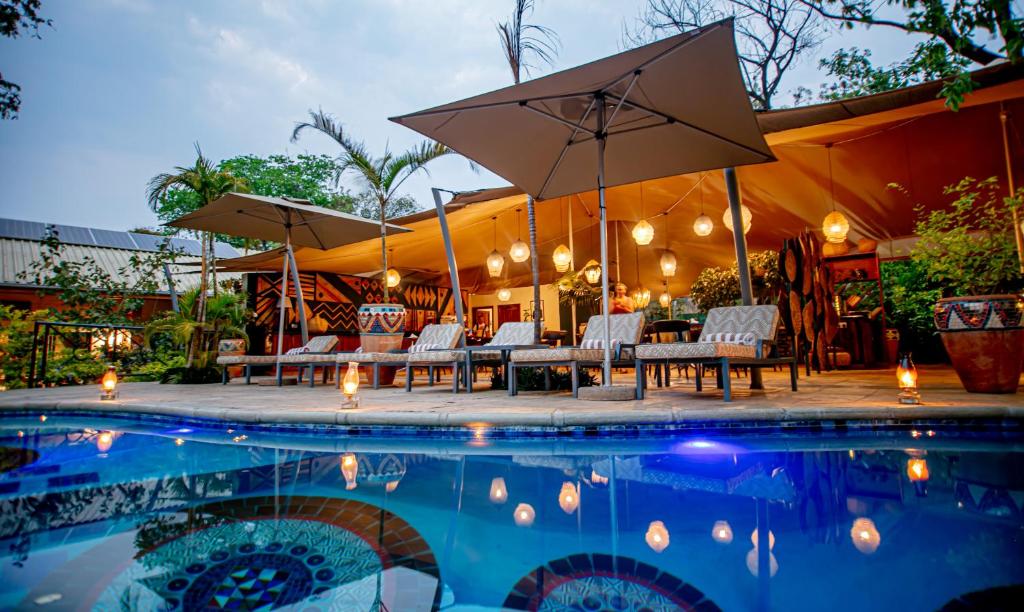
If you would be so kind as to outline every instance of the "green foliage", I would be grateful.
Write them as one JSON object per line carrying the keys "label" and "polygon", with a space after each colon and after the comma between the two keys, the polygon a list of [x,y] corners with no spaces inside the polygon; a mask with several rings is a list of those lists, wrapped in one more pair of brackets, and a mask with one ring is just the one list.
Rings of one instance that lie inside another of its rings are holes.
{"label": "green foliage", "polygon": [[[741,299],[738,265],[734,263],[729,269],[710,267],[702,270],[692,284],[690,292],[691,297],[704,312],[716,307],[735,305]],[[782,285],[782,279],[778,269],[778,252],[769,250],[748,254],[748,260],[751,272],[751,284],[758,303],[772,303]]]}
{"label": "green foliage", "polygon": [[[516,368],[517,388],[520,391],[536,391],[545,389],[544,368]],[[550,379],[552,390],[572,390],[571,377],[569,372],[556,369],[552,369]],[[587,369],[580,367],[578,371],[578,383],[580,387],[593,386],[597,383],[597,379]],[[491,376],[491,389],[508,389],[499,370]]]}
{"label": "green foliage", "polygon": [[601,289],[588,283],[582,276],[582,271],[568,270],[552,284],[558,291],[560,304],[597,306],[601,299]]}
{"label": "green foliage", "polygon": [[[346,210],[342,212],[351,212],[368,219],[379,219],[380,211],[379,204],[375,196],[370,192],[363,192],[351,199],[354,210]],[[406,195],[399,195],[390,199],[385,206],[385,219],[391,219],[407,215],[417,212],[420,208],[415,199]]]}
{"label": "green foliage", "polygon": [[4,377],[0,384],[12,388],[19,388],[24,386],[29,368],[30,355],[32,346],[32,333],[34,321],[47,320],[50,313],[45,310],[28,312],[5,305],[0,305],[0,373]]}
{"label": "green foliage", "polygon": [[[871,50],[855,48],[839,49],[831,57],[819,60],[819,67],[837,81],[821,85],[819,97],[823,100],[838,100],[883,92],[906,87],[932,80],[951,78],[950,83],[959,83],[963,75],[970,81],[965,71],[971,62],[949,52],[948,47],[936,40],[930,40],[916,45],[910,57],[885,67],[877,67],[871,63]],[[954,98],[957,108],[962,100],[962,92],[957,98],[951,86],[948,96]]]}
{"label": "green foliage", "polygon": [[[1021,59],[1024,48],[1022,21],[1015,13],[1015,3],[1001,0],[803,0],[823,17],[835,20],[848,29],[857,25],[890,27],[912,34],[921,34],[928,37],[924,43],[917,45],[910,58],[888,69],[877,69],[861,62],[856,49],[845,57],[832,56],[839,61],[832,65],[849,79],[854,88],[868,86],[880,92],[884,86],[899,87],[902,79],[948,78],[940,95],[946,99],[946,105],[955,111],[974,86],[967,72],[967,67],[972,63],[987,65],[1003,57],[1015,63]],[[999,46],[994,51],[987,41],[992,41]]]}
{"label": "green foliage", "polygon": [[901,350],[913,352],[915,361],[941,360],[946,355],[934,325],[933,313],[935,304],[942,296],[942,289],[929,280],[923,268],[912,260],[885,261],[881,265],[881,274],[885,297],[886,324],[899,330]]}
{"label": "green foliage", "polygon": [[[224,291],[206,300],[206,321],[201,323],[197,318],[199,297],[198,289],[193,289],[179,296],[179,312],[167,311],[162,317],[151,320],[145,327],[145,339],[147,346],[154,347],[162,339],[169,340],[172,346],[199,346],[192,362],[198,371],[213,366],[219,341],[224,337],[249,339],[244,328],[252,313],[247,309],[245,294]],[[187,378],[194,376],[190,373],[181,377]],[[203,378],[201,372],[194,375]]]}
{"label": "green foliage", "polygon": [[50,309],[48,319],[83,323],[128,324],[141,308],[145,297],[156,293],[159,289],[158,279],[163,277],[163,265],[174,260],[176,253],[165,250],[155,253],[136,253],[131,256],[128,264],[122,267],[113,275],[103,269],[91,256],[75,261],[68,256],[58,236],[54,234],[46,237],[41,243],[40,259],[29,264],[28,268],[19,274],[17,278],[40,288],[39,294],[56,295],[66,307],[60,310]]}
{"label": "green foliage", "polygon": [[918,218],[914,232],[921,237],[912,249],[911,256],[929,281],[941,287],[945,296],[959,296],[1017,292],[1024,288],[1024,279],[1020,273],[1013,229],[1012,210],[1020,206],[1023,191],[1011,198],[1001,198],[999,185],[995,177],[979,181],[967,176],[958,183],[946,188],[945,193],[956,198],[948,208],[926,213],[921,205],[915,208]]}
{"label": "green foliage", "polygon": [[[42,18],[39,14],[41,4],[41,0],[0,0],[0,36],[11,38],[18,38],[23,30],[31,31],[34,38],[40,38],[39,28],[44,25],[48,26],[52,25],[51,20]],[[20,95],[21,87],[15,83],[5,80],[0,72],[0,119],[16,119],[20,108],[21,100]]]}

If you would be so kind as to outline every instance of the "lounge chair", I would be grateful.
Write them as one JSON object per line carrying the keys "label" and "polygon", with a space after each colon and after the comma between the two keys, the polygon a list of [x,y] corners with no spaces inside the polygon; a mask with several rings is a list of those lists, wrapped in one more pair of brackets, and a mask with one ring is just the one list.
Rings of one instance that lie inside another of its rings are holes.
{"label": "lounge chair", "polygon": [[406,390],[411,392],[414,368],[442,365],[453,368],[454,377],[453,384],[453,392],[457,392],[459,379],[458,374],[461,369],[467,393],[472,393],[472,382],[474,370],[478,366],[490,366],[503,367],[503,376],[508,377],[508,358],[513,350],[539,347],[533,343],[534,326],[533,322],[507,322],[500,327],[490,342],[479,346],[469,346],[453,350],[410,352],[407,359]]}
{"label": "lounge chair", "polygon": [[698,391],[702,391],[702,378],[700,370],[704,365],[719,368],[719,379],[726,403],[731,401],[730,367],[755,367],[788,364],[790,368],[792,390],[797,391],[797,364],[794,357],[770,357],[778,330],[780,318],[778,307],[772,305],[723,307],[711,309],[697,342],[643,344],[636,347],[636,359],[635,364],[637,381],[636,398],[643,400],[646,386],[646,365],[656,363],[669,364],[673,363],[692,364],[698,366],[698,373],[695,379]]}
{"label": "lounge chair", "polygon": [[[372,389],[380,389],[380,370],[381,366],[406,367],[409,354],[424,351],[441,351],[454,349],[459,343],[463,335],[463,327],[459,324],[429,324],[424,327],[416,341],[407,351],[390,352],[386,353],[358,352],[337,353],[334,357],[336,387],[340,387],[341,379],[341,369],[351,362],[372,367]],[[431,375],[431,385],[433,381],[433,367],[447,365],[442,363],[437,363],[429,366]],[[455,380],[457,385],[457,371]]]}
{"label": "lounge chair", "polygon": [[[604,356],[604,315],[593,315],[589,320],[579,347],[559,347],[555,348],[518,350],[513,351],[509,362],[508,389],[510,397],[517,394],[515,369],[525,367],[543,367],[547,375],[551,367],[564,366],[569,368],[572,384],[573,397],[577,397],[579,384],[578,375],[578,367],[601,367]],[[611,315],[610,320],[613,367],[634,367],[633,349],[640,341],[644,326],[644,316],[642,312]]]}
{"label": "lounge chair", "polygon": [[[329,359],[333,364],[333,356],[331,352],[339,340],[336,335],[325,335],[312,338],[303,346],[292,350],[287,354],[281,355],[279,360],[277,355],[218,356],[216,363],[225,367],[221,379],[225,385],[228,381],[227,366],[233,366],[244,365],[246,384],[251,384],[251,367],[256,366],[277,365],[276,377],[278,386],[282,384],[282,365],[307,365],[318,359]],[[310,375],[312,382],[312,367]]]}

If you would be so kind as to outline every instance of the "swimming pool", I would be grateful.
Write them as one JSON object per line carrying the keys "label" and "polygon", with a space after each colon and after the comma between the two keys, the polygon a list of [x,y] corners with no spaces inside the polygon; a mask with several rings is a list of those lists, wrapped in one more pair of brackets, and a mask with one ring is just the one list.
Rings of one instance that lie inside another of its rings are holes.
{"label": "swimming pool", "polygon": [[348,436],[326,430],[310,434],[234,426],[49,413],[0,418],[0,609],[167,609],[498,610],[936,610],[968,602],[989,610],[995,601],[1020,600],[1024,575],[1024,441],[1016,432],[936,428],[902,429],[843,428],[830,431],[646,436],[493,437],[484,425],[461,436]]}

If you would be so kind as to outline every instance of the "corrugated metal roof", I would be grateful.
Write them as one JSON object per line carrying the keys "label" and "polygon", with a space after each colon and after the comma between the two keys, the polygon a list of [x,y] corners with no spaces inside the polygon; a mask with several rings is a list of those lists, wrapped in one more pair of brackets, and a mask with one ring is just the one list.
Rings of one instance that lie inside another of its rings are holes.
{"label": "corrugated metal roof", "polygon": [[[31,264],[42,260],[38,241],[0,237],[0,285],[17,286],[34,286],[32,282],[18,278],[20,274],[28,270]],[[82,262],[91,257],[102,270],[113,277],[119,276],[122,269],[130,267],[131,257],[139,254],[137,249],[119,249],[71,244],[65,244],[62,249],[62,257],[67,261]],[[196,257],[178,256],[177,263],[170,266],[176,290],[180,292],[197,285],[199,280],[196,266],[180,265],[198,261]],[[241,274],[233,273],[218,273],[218,280],[241,278]],[[168,293],[166,278],[161,274],[158,280],[161,293]],[[137,280],[137,274],[131,281]],[[134,271],[128,269],[129,275]]]}
{"label": "corrugated metal roof", "polygon": [[[186,255],[199,256],[201,251],[199,240],[175,238],[130,232],[119,231],[27,221],[14,219],[0,218],[0,238],[41,241],[51,232],[55,232],[63,244],[156,252],[160,250],[162,244],[168,241],[171,248]],[[219,242],[215,246],[216,257],[229,258],[240,256],[230,244]]]}

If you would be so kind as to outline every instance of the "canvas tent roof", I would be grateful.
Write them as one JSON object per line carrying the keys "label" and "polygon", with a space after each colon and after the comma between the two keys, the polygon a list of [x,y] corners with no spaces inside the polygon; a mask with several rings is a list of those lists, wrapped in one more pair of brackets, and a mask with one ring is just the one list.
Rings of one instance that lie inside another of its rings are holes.
{"label": "canvas tent roof", "polygon": [[[782,240],[806,228],[819,228],[823,218],[832,208],[830,191],[851,224],[850,239],[869,238],[879,241],[883,252],[896,240],[913,234],[915,204],[934,210],[949,202],[943,188],[965,176],[1006,178],[999,115],[1002,104],[1010,115],[1011,152],[1016,160],[1024,159],[1024,68],[1005,64],[975,72],[973,77],[980,87],[967,97],[959,112],[951,112],[936,95],[942,83],[928,83],[907,89],[833,103],[761,113],[758,118],[778,162],[737,168],[744,203],[753,213],[752,229],[747,237],[750,250],[778,249]],[[663,284],[657,261],[666,246],[678,254],[679,270],[668,286],[674,295],[683,295],[698,272],[706,266],[727,266],[736,261],[731,233],[721,225],[727,203],[721,172],[677,176],[608,188],[607,197],[612,230],[609,249],[613,277],[619,278],[614,261],[618,259],[622,280],[633,286],[637,275],[653,291]],[[488,279],[483,260],[495,246],[504,253],[516,238],[527,235],[524,194],[512,186],[460,195],[446,206],[463,288],[473,292],[491,291],[501,286],[522,286],[530,284],[529,263],[516,264],[507,259],[503,279]],[[550,282],[557,276],[549,258],[556,245],[567,241],[567,210],[572,206],[576,267],[597,256],[596,191],[537,202],[536,210],[542,282]],[[415,231],[388,238],[397,269],[446,284],[447,265],[435,211],[429,210],[392,221]],[[379,273],[379,251],[369,241],[326,251],[300,249],[295,253],[301,270],[355,274]],[[280,268],[280,254],[271,252],[223,263],[231,270],[274,270]],[[643,215],[656,229],[652,245],[636,249],[628,231]],[[704,211],[715,220],[715,230],[705,239],[693,235],[692,222],[700,213],[702,197]],[[827,144],[831,144],[833,186],[830,190]],[[515,208],[523,208],[517,228]],[[619,257],[614,246],[618,232]]]}

